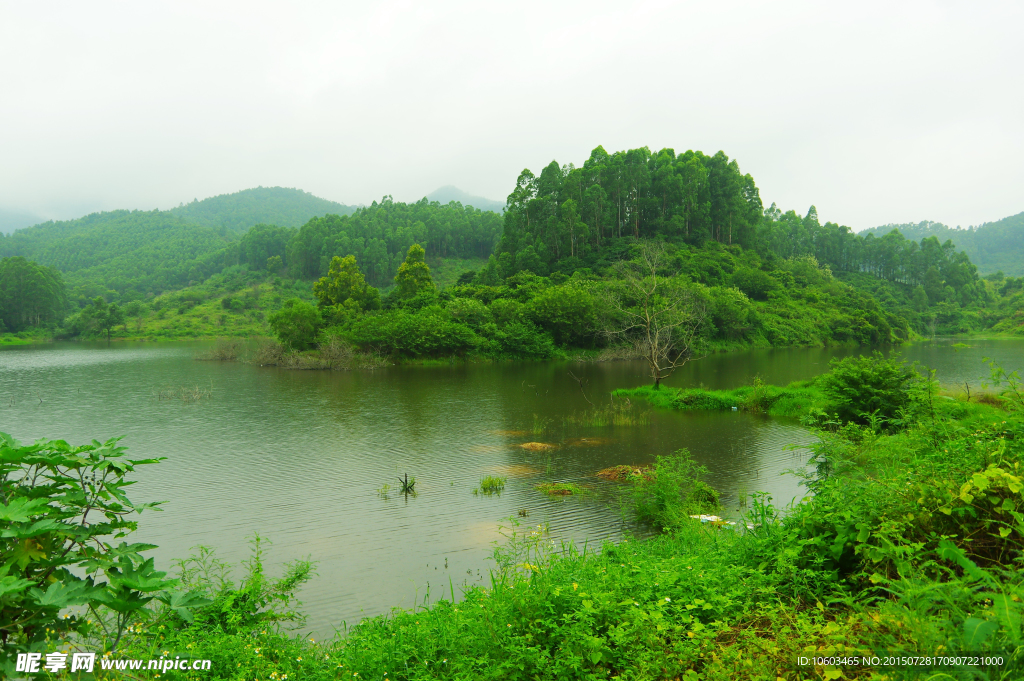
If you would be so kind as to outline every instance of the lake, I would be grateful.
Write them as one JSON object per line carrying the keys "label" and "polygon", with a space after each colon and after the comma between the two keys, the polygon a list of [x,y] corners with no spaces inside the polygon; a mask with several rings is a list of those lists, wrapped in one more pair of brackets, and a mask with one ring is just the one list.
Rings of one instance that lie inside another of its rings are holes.
{"label": "lake", "polygon": [[[643,531],[624,518],[616,498],[617,485],[593,477],[596,471],[616,464],[646,464],[683,447],[710,471],[709,479],[733,515],[743,494],[765,490],[781,507],[805,494],[795,477],[784,472],[804,465],[813,436],[793,421],[739,413],[670,413],[633,405],[634,414],[649,412],[645,426],[573,427],[567,419],[608,402],[611,389],[647,384],[644,366],[638,362],[466,364],[391,367],[369,371],[310,372],[195,360],[203,343],[58,343],[0,349],[0,429],[27,443],[37,438],[60,438],[75,443],[120,436],[134,458],[167,457],[160,465],[142,467],[130,495],[135,502],[166,500],[163,512],[143,513],[135,540],[157,544],[157,564],[166,570],[198,544],[215,546],[220,557],[236,564],[248,556],[248,540],[255,531],[272,541],[268,563],[275,568],[291,559],[308,557],[318,563],[317,576],[300,591],[310,631],[320,636],[396,606],[409,607],[461,585],[484,582],[500,525],[513,517],[527,525],[547,524],[554,539],[570,539],[592,547]],[[803,348],[714,355],[687,365],[666,382],[671,386],[737,387],[759,375],[765,382],[782,384],[824,373],[831,358],[860,352],[849,348]],[[940,382],[978,387],[989,372],[981,357],[993,357],[1008,369],[1024,369],[1024,340],[969,340],[970,348],[955,348],[952,340],[910,345],[902,354],[936,369]],[[551,499],[534,488],[540,482],[576,482],[591,489],[589,496]],[[501,495],[472,494],[487,474],[509,478]],[[416,497],[396,493],[398,475],[416,476]],[[189,403],[177,397],[182,387],[196,388],[203,398]],[[519,446],[527,442],[551,443],[552,449],[532,452]],[[386,499],[377,492],[386,483],[392,488]]]}

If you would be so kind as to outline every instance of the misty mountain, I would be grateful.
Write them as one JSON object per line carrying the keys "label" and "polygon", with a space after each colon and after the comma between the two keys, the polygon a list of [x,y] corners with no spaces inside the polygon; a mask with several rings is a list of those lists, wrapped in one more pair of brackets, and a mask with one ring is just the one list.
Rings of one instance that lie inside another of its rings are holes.
{"label": "misty mountain", "polygon": [[30,213],[21,211],[11,210],[0,207],[0,234],[13,232],[14,230],[29,226],[44,221],[40,216]]}
{"label": "misty mountain", "polygon": [[42,265],[54,267],[63,272],[71,287],[85,286],[78,293],[90,296],[102,294],[111,289],[122,291],[156,292],[202,280],[225,265],[225,249],[256,223],[275,224],[282,227],[299,227],[313,218],[330,214],[351,215],[356,208],[319,198],[297,189],[260,187],[192,202],[167,211],[118,210],[94,213],[74,220],[50,221],[19,229],[6,236],[0,233],[0,257],[23,256]]}
{"label": "misty mountain", "polygon": [[889,224],[862,231],[861,235],[866,236],[871,232],[878,238],[894,230],[898,230],[908,239],[918,241],[925,237],[936,236],[940,242],[951,240],[956,247],[966,253],[982,275],[1001,271],[1008,276],[1024,276],[1024,212],[997,221],[963,229],[950,227],[941,223],[925,221],[919,223]]}
{"label": "misty mountain", "polygon": [[471,195],[452,185],[448,185],[437,189],[426,196],[428,200],[446,204],[452,201],[456,201],[465,206],[470,205],[478,209],[502,213],[505,207],[505,201],[498,201],[477,196]]}
{"label": "misty mountain", "polygon": [[298,189],[278,187],[258,187],[229,194],[225,194],[181,205],[168,211],[190,223],[210,227],[222,227],[232,232],[243,232],[255,224],[271,224],[283,227],[297,227],[303,225],[311,218],[329,214],[351,215],[357,208],[317,197]]}

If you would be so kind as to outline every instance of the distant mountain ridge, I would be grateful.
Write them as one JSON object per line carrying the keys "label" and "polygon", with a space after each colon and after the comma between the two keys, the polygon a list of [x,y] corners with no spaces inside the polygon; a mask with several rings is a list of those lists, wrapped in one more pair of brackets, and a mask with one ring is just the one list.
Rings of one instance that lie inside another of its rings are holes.
{"label": "distant mountain ridge", "polygon": [[[19,256],[61,270],[73,286],[86,282],[104,281],[109,289],[124,290],[130,281],[146,282],[146,290],[157,291],[201,280],[221,268],[224,249],[255,224],[265,223],[289,228],[304,225],[312,218],[330,214],[351,215],[357,208],[319,198],[298,189],[260,187],[188,203],[167,211],[118,210],[93,213],[74,220],[52,221],[21,228],[8,235],[0,234],[0,257]],[[85,293],[91,296],[103,293],[105,289],[88,289]]]}
{"label": "distant mountain ridge", "polygon": [[182,205],[169,211],[189,223],[210,227],[223,227],[233,232],[242,232],[256,224],[271,224],[283,227],[297,227],[306,223],[309,219],[329,214],[351,215],[357,208],[317,197],[300,189],[277,187],[258,187],[229,194],[220,195]]}
{"label": "distant mountain ridge", "polygon": [[505,206],[505,202],[472,195],[452,185],[447,185],[437,189],[426,196],[428,200],[446,204],[452,201],[456,201],[465,206],[470,205],[480,210],[486,210],[499,213],[503,213]]}
{"label": "distant mountain ridge", "polygon": [[1008,276],[1024,276],[1024,212],[997,221],[963,229],[950,227],[939,222],[923,221],[919,223],[889,224],[861,231],[861,235],[866,236],[870,233],[880,237],[894,230],[899,230],[906,238],[917,241],[930,236],[936,236],[940,242],[951,240],[956,247],[966,253],[982,275],[1001,271]]}

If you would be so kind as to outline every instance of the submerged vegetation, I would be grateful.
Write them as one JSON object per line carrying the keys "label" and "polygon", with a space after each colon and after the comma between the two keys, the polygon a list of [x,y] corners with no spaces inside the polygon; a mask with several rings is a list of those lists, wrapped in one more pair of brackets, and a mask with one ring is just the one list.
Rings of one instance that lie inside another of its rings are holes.
{"label": "submerged vegetation", "polygon": [[587,494],[590,490],[575,483],[541,483],[536,485],[536,489],[550,496],[579,496]]}
{"label": "submerged vegetation", "polygon": [[480,482],[479,490],[485,494],[500,493],[505,487],[507,481],[506,477],[486,476]]}

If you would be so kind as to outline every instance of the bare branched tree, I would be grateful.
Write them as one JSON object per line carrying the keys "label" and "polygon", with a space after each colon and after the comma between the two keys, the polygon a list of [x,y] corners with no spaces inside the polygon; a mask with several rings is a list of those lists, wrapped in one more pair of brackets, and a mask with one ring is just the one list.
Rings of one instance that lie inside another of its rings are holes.
{"label": "bare branched tree", "polygon": [[704,298],[691,287],[676,279],[658,273],[664,269],[666,258],[664,243],[641,241],[635,260],[620,262],[617,266],[621,279],[619,290],[608,299],[609,312],[606,333],[614,340],[627,344],[635,354],[647,362],[655,389],[678,368],[692,359],[699,357],[702,344],[701,331],[707,321],[708,313]]}

